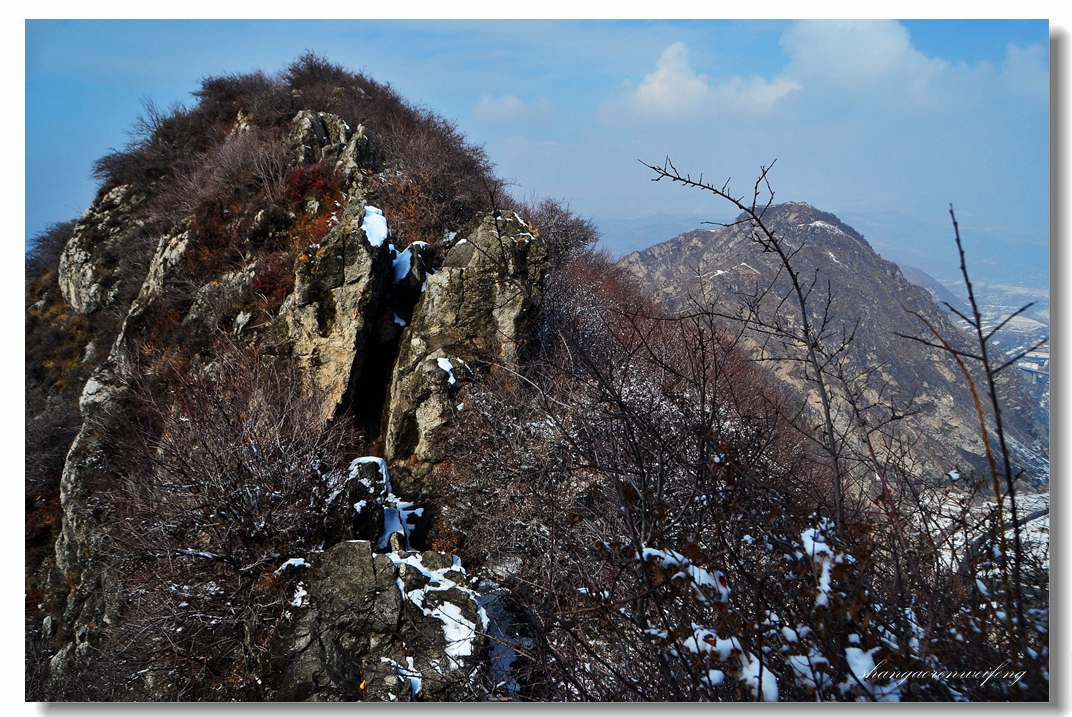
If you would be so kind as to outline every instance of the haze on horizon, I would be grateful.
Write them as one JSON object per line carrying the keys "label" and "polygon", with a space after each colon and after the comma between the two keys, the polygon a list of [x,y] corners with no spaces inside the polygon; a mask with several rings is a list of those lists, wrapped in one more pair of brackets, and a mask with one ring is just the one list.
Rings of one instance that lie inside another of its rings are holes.
{"label": "haze on horizon", "polygon": [[26,22],[26,240],[52,223],[76,218],[96,194],[91,162],[121,145],[147,97],[160,106],[186,102],[204,77],[261,70],[274,74],[307,50],[393,86],[407,99],[455,121],[471,142],[483,144],[501,176],[516,181],[516,192],[568,200],[576,212],[591,217],[604,233],[603,244],[618,254],[644,248],[710,221],[732,220],[725,202],[650,180],[652,175],[638,160],[657,164],[670,155],[680,169],[748,193],[761,165],[778,160],[771,179],[779,201],[802,201],[835,214],[861,232],[882,255],[949,281],[957,269],[947,208],[954,203],[975,277],[1049,287],[1049,30],[1047,21],[241,21],[34,21]]}

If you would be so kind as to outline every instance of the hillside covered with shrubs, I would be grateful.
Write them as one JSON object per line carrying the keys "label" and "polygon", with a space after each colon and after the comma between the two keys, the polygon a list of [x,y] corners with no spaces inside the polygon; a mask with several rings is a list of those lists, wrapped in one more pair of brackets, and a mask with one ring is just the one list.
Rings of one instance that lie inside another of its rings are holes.
{"label": "hillside covered with shrubs", "polygon": [[1048,552],[1023,537],[994,471],[935,480],[899,429],[896,413],[859,439],[849,406],[835,412],[825,439],[808,376],[791,386],[714,298],[670,307],[596,245],[597,229],[562,200],[520,200],[453,123],[398,96],[390,87],[308,54],[280,72],[205,78],[190,107],[146,107],[126,147],[97,160],[98,196],[84,215],[38,235],[26,263],[26,690],[27,700],[296,700],[749,701],[1044,700],[1048,698]]}

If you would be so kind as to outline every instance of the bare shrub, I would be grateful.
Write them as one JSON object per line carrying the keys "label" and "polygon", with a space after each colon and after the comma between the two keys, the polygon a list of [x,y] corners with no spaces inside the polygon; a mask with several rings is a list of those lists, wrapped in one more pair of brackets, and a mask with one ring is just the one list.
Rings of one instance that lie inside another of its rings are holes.
{"label": "bare shrub", "polygon": [[516,200],[512,208],[528,222],[530,226],[547,245],[550,265],[553,269],[563,264],[576,253],[593,248],[601,235],[591,220],[578,216],[572,211],[568,202],[547,198],[539,199],[531,197],[527,200]]}
{"label": "bare shrub", "polygon": [[125,666],[115,678],[124,698],[221,699],[262,699],[270,697],[258,677],[266,670],[268,643],[276,625],[289,619],[287,608],[297,589],[291,576],[277,571],[288,558],[305,556],[319,542],[328,498],[343,479],[346,464],[357,444],[357,436],[343,423],[325,424],[317,399],[294,369],[257,358],[236,348],[215,364],[198,370],[175,368],[163,383],[138,379],[134,384],[137,401],[115,454],[125,456],[121,484],[111,494],[113,560],[110,573],[116,592],[117,627],[105,649]]}
{"label": "bare shrub", "polygon": [[[785,675],[787,654],[766,650],[787,644],[782,625],[817,634],[807,641],[823,651],[832,678],[851,684],[851,671],[837,645],[848,633],[839,615],[852,614],[867,648],[879,648],[879,637],[867,628],[868,607],[860,574],[848,570],[852,560],[866,561],[864,542],[826,571],[817,569],[801,542],[834,546],[835,538],[817,516],[822,468],[783,416],[786,407],[708,314],[673,318],[663,315],[600,255],[582,254],[563,265],[549,286],[541,351],[520,376],[501,372],[468,388],[450,445],[451,469],[442,478],[444,541],[503,581],[522,613],[528,641],[515,643],[521,665],[515,697],[574,700],[769,699],[772,672]],[[790,677],[781,694],[807,694]],[[870,688],[849,684],[844,690],[871,696]],[[831,562],[848,551],[830,547]],[[821,695],[832,688],[819,679]]]}

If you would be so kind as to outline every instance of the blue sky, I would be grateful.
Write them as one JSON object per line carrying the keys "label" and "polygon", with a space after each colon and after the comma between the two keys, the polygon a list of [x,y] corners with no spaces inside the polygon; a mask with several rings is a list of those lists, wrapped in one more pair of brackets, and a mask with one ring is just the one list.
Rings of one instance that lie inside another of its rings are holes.
{"label": "blue sky", "polygon": [[393,86],[404,96],[455,121],[471,141],[484,144],[500,175],[518,182],[516,192],[565,199],[604,230],[604,243],[616,253],[641,248],[713,220],[731,219],[727,206],[702,194],[648,181],[652,175],[637,160],[658,163],[668,154],[681,169],[746,191],[762,165],[778,159],[772,180],[779,201],[807,201],[858,228],[881,254],[947,279],[957,272],[948,219],[948,203],[955,204],[975,271],[983,279],[1013,278],[1044,286],[1048,282],[1049,204],[1049,29],[1046,21],[872,21],[853,23],[817,21],[28,21],[26,25],[26,236],[32,236],[51,223],[77,217],[96,193],[89,171],[93,160],[123,143],[145,97],[161,105],[188,100],[202,77],[261,69],[275,73],[307,49]]}

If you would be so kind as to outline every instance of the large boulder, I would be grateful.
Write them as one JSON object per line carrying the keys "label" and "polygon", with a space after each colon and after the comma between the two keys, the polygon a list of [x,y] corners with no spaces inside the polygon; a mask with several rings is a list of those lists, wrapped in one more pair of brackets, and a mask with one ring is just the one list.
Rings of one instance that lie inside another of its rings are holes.
{"label": "large boulder", "polygon": [[519,351],[526,338],[526,325],[539,301],[542,282],[547,266],[547,250],[542,240],[532,234],[524,222],[513,213],[496,212],[482,217],[466,237],[457,241],[447,253],[442,270],[428,277],[422,294],[414,310],[411,323],[403,331],[391,379],[385,415],[384,448],[396,491],[415,499],[425,497],[424,479],[439,460],[432,435],[451,418],[454,409],[451,398],[459,382],[469,379],[477,367],[516,366]]}
{"label": "large boulder", "polygon": [[457,559],[441,553],[395,552],[377,555],[369,541],[346,541],[309,558],[307,571],[292,604],[291,625],[281,631],[274,645],[272,663],[278,679],[278,699],[290,701],[397,701],[463,699],[486,648],[484,632],[488,621],[475,593],[466,587],[467,578]]}

